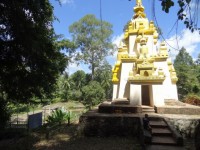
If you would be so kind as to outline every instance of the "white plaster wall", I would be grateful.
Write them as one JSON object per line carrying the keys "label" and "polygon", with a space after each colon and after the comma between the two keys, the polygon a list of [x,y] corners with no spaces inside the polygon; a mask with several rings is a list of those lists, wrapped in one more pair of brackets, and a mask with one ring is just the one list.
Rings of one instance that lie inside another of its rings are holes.
{"label": "white plaster wall", "polygon": [[165,92],[166,94],[164,99],[171,99],[178,100],[178,95],[177,88],[176,84],[172,84],[171,86],[166,86],[165,88]]}
{"label": "white plaster wall", "polygon": [[129,54],[132,55],[136,55],[135,50],[134,52],[134,47],[136,43],[135,41],[136,39],[136,35],[133,35],[129,36]]}
{"label": "white plaster wall", "polygon": [[163,83],[162,90],[163,88],[162,96],[163,94],[163,102],[161,103],[164,103],[164,99],[176,99],[177,101],[178,97],[177,93],[177,89],[176,85],[173,85],[171,81],[170,73],[168,69],[167,61],[162,61],[164,62],[155,62],[154,65],[158,68],[156,69],[162,68],[164,72],[165,77],[166,77]]}
{"label": "white plaster wall", "polygon": [[150,106],[154,106],[153,94],[153,90],[152,85],[149,85],[149,90],[150,102]]}
{"label": "white plaster wall", "polygon": [[164,100],[163,89],[163,85],[152,85],[153,96],[154,104],[154,105],[159,106],[163,106],[164,104]]}
{"label": "white plaster wall", "polygon": [[131,104],[135,106],[141,105],[141,98],[142,100],[141,93],[141,85],[131,84],[130,85],[130,104]]}
{"label": "white plaster wall", "polygon": [[116,99],[117,97],[118,85],[119,84],[113,84],[113,93],[112,100]]}
{"label": "white plaster wall", "polygon": [[129,63],[123,62],[121,68],[120,84],[119,89],[119,93],[118,98],[125,98],[124,95],[125,91],[125,87],[127,83],[129,75],[129,73],[133,68],[133,63]]}

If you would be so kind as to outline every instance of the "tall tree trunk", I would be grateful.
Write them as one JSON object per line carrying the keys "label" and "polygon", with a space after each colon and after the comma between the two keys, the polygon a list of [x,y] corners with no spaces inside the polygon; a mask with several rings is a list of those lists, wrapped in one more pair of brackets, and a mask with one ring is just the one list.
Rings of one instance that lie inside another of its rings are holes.
{"label": "tall tree trunk", "polygon": [[95,68],[94,59],[94,52],[92,52],[92,59],[91,63],[92,75],[92,82],[94,79],[94,72]]}
{"label": "tall tree trunk", "polygon": [[95,68],[93,62],[92,64],[92,82],[94,79],[94,70]]}

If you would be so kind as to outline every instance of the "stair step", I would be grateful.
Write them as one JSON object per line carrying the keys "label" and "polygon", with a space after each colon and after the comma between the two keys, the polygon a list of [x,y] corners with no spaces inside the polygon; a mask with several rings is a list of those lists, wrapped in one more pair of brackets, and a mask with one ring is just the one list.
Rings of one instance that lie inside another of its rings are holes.
{"label": "stair step", "polygon": [[153,116],[149,116],[149,120],[152,121],[163,121],[163,118]]}
{"label": "stair step", "polygon": [[153,110],[142,110],[142,113],[155,113],[155,111]]}
{"label": "stair step", "polygon": [[159,145],[177,145],[177,144],[173,137],[169,136],[153,136],[152,139],[152,144]]}
{"label": "stair step", "polygon": [[183,150],[183,147],[181,146],[173,146],[163,145],[165,146],[161,145],[147,145],[146,148],[146,150]]}
{"label": "stair step", "polygon": [[169,136],[173,134],[172,133],[168,128],[152,128],[152,134],[155,135]]}
{"label": "stair step", "polygon": [[167,128],[168,127],[166,123],[163,121],[150,121],[150,126],[153,128],[162,128],[160,127],[164,128]]}
{"label": "stair step", "polygon": [[155,110],[153,109],[142,109],[142,111],[154,111],[155,113]]}
{"label": "stair step", "polygon": [[143,106],[142,108],[142,112],[145,113],[155,113],[155,111],[153,107]]}

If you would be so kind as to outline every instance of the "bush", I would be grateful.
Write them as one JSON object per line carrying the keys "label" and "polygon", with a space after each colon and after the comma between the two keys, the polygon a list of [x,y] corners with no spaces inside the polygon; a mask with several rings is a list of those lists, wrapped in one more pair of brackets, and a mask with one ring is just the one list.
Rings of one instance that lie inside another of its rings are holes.
{"label": "bush", "polygon": [[7,103],[4,99],[0,97],[0,130],[5,128],[7,122],[9,121],[10,117],[10,113],[7,107]]}
{"label": "bush", "polygon": [[104,98],[105,100],[105,92],[103,88],[101,86],[99,82],[95,81],[90,81],[92,82],[88,82],[90,83],[82,88],[83,96],[83,104],[87,107],[85,108],[91,109],[91,107],[96,105],[102,102],[103,100]]}
{"label": "bush", "polygon": [[70,98],[71,100],[80,101],[82,100],[82,92],[79,90],[74,90],[72,91],[71,92],[71,97]]}
{"label": "bush", "polygon": [[53,112],[49,117],[48,115],[47,122],[50,124],[54,124],[58,123],[61,124],[67,121],[69,126],[70,122],[71,118],[72,120],[73,114],[71,111],[67,111],[63,106],[61,109],[58,109],[54,111]]}
{"label": "bush", "polygon": [[191,95],[187,95],[184,99],[184,102],[192,105],[200,106],[200,97],[196,95],[192,94],[189,94]]}
{"label": "bush", "polygon": [[11,114],[16,114],[20,113],[29,112],[31,108],[30,107],[30,106],[26,104],[22,104],[18,103],[20,104],[8,103],[8,109],[9,109]]}

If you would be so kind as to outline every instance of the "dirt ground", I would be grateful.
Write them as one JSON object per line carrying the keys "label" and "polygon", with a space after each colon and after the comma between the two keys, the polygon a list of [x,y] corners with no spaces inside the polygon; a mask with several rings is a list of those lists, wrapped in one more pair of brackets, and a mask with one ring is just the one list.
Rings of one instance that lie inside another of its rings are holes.
{"label": "dirt ground", "polygon": [[32,132],[28,135],[27,136],[16,139],[0,141],[0,149],[3,150],[56,150],[108,150],[106,149],[113,150],[140,150],[141,148],[139,142],[136,138],[130,137],[115,137],[117,136],[108,137],[102,138],[104,137],[86,137],[80,136],[78,132],[77,131],[78,124],[72,124],[74,125],[66,126],[68,125],[63,125],[60,129],[60,130],[50,136],[49,140],[48,141],[45,137],[45,133],[41,130],[33,132]]}

